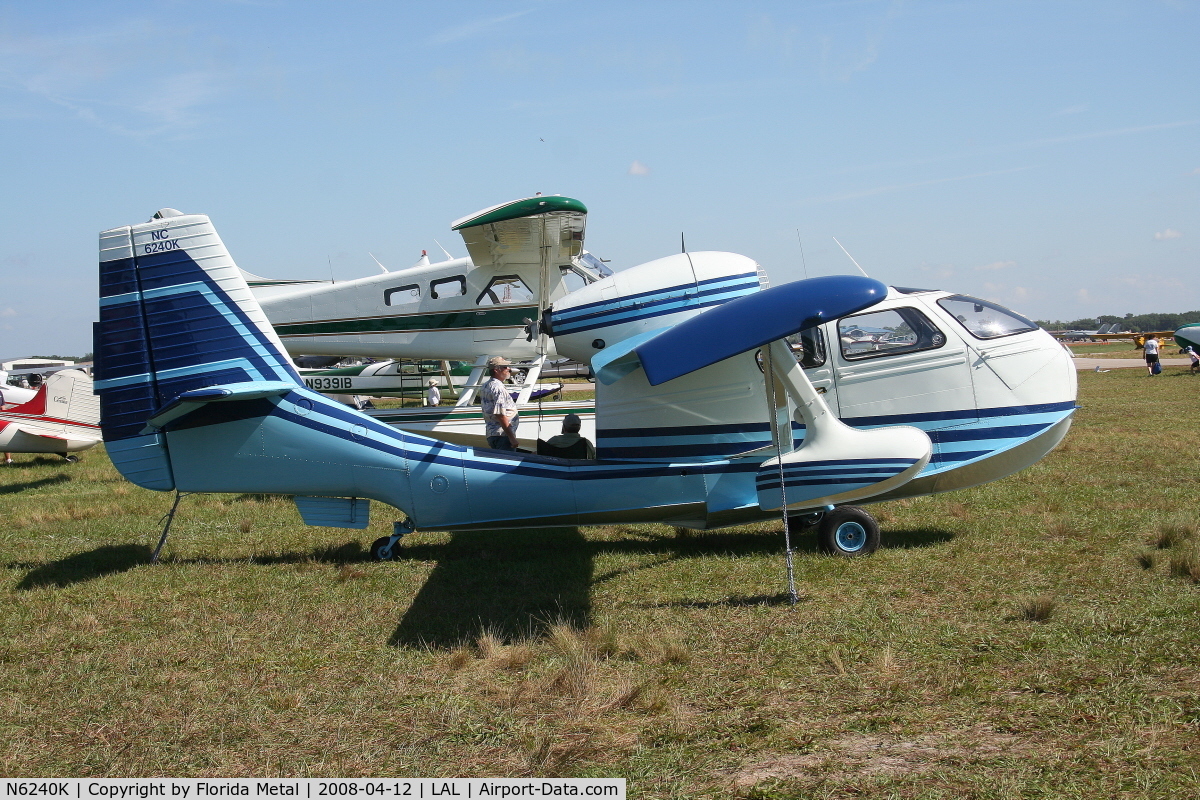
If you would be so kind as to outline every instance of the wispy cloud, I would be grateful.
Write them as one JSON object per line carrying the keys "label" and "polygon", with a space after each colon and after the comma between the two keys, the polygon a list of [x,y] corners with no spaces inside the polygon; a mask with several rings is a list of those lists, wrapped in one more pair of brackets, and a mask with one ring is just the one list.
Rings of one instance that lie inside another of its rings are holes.
{"label": "wispy cloud", "polygon": [[956,274],[956,270],[954,266],[949,264],[935,264],[923,263],[918,266],[919,270],[934,279],[941,280],[952,277]]}
{"label": "wispy cloud", "polygon": [[531,13],[533,9],[524,10],[500,16],[476,20],[460,25],[445,29],[431,37],[429,43],[433,45],[444,45],[476,37],[497,26]]}
{"label": "wispy cloud", "polygon": [[44,35],[6,33],[0,36],[0,95],[30,116],[44,116],[54,108],[65,109],[78,119],[119,134],[141,136],[180,132],[204,122],[202,107],[220,97],[233,82],[227,66],[214,66],[208,51],[191,56],[185,44],[172,48],[146,47],[147,42],[172,41],[186,44],[188,31],[164,27],[152,21],[139,20],[106,27]]}
{"label": "wispy cloud", "polygon": [[1130,127],[1034,140],[1013,146],[1019,148],[1033,148],[1100,138],[1121,136],[1191,126],[1200,124],[1200,120],[1188,120],[1174,122]]}
{"label": "wispy cloud", "polygon": [[0,310],[0,317],[8,317],[17,316],[18,312],[11,307],[6,307]]}
{"label": "wispy cloud", "polygon": [[974,268],[977,271],[997,271],[1011,268],[1016,266],[1016,261],[997,261],[986,265],[978,266]]}
{"label": "wispy cloud", "polygon": [[885,185],[862,190],[806,199],[800,202],[832,202],[866,197],[927,186],[1021,172],[1032,167],[1019,167],[1009,169],[992,171],[900,184]]}
{"label": "wispy cloud", "polygon": [[[853,173],[896,168],[919,166],[990,155],[995,155],[1095,139],[1123,136],[1191,126],[1200,125],[1200,119],[1197,119],[1097,131],[1058,137],[1050,137],[994,146],[925,158],[908,159],[888,162],[875,162],[842,170],[838,173]],[[1199,167],[1191,174],[1200,174]]]}
{"label": "wispy cloud", "polygon": [[648,166],[637,160],[633,161],[628,170],[628,174],[632,176],[642,176],[647,175],[651,172]]}
{"label": "wispy cloud", "polygon": [[1154,233],[1154,238],[1157,240],[1167,240],[1180,238],[1183,234],[1179,231],[1171,228],[1168,228],[1163,231]]}
{"label": "wispy cloud", "polygon": [[1084,113],[1089,109],[1089,104],[1085,103],[1072,105],[1055,112],[1055,115],[1070,115]]}

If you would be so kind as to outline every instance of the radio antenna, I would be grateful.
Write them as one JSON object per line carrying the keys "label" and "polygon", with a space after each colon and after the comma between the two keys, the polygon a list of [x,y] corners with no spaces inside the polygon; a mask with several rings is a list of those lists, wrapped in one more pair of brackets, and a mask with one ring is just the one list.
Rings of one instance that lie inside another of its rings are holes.
{"label": "radio antenna", "polygon": [[799,229],[797,227],[796,232],[798,241],[802,258],[802,265],[806,279],[809,277],[807,273],[806,262],[801,238],[800,237]]}
{"label": "radio antenna", "polygon": [[833,237],[835,241],[864,277],[869,277],[866,272],[849,253],[836,237]]}

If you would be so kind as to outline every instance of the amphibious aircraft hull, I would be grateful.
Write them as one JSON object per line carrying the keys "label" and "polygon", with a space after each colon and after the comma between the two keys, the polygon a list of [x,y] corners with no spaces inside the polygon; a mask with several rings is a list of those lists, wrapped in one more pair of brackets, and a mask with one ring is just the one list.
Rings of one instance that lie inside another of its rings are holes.
{"label": "amphibious aircraft hull", "polygon": [[[633,268],[573,292],[548,311],[548,327],[559,351],[595,370],[597,460],[567,460],[437,441],[352,410],[305,387],[207,217],[179,215],[105,232],[101,239],[101,318],[96,330],[102,425],[112,461],[128,479],[147,488],[196,492],[249,492],[291,495],[310,524],[365,526],[365,502],[372,498],[401,510],[414,526],[447,530],[651,521],[707,529],[811,509],[942,491],[995,479],[1032,463],[1062,439],[1074,409],[1075,372],[1061,346],[1026,320],[980,300],[942,293],[898,292],[870,279],[837,275],[768,288],[755,262],[729,253],[688,253]],[[797,362],[784,337],[823,330],[827,356]],[[869,325],[897,332],[872,350],[841,344],[843,331]]]}

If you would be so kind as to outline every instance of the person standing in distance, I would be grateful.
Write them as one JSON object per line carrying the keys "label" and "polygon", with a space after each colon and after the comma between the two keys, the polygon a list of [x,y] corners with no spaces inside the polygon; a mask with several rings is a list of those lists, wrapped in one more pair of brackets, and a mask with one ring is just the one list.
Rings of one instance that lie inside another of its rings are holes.
{"label": "person standing in distance", "polygon": [[499,355],[488,359],[487,366],[491,377],[484,385],[480,393],[483,413],[485,421],[485,433],[488,445],[491,449],[511,451],[516,450],[518,442],[516,432],[519,422],[517,408],[504,382],[511,373],[511,362]]}
{"label": "person standing in distance", "polygon": [[1156,336],[1151,336],[1144,342],[1144,354],[1149,377],[1154,375],[1154,365],[1159,362],[1159,342]]}
{"label": "person standing in distance", "polygon": [[427,382],[428,387],[425,399],[425,405],[430,407],[440,405],[441,399],[441,395],[437,380],[431,377]]}

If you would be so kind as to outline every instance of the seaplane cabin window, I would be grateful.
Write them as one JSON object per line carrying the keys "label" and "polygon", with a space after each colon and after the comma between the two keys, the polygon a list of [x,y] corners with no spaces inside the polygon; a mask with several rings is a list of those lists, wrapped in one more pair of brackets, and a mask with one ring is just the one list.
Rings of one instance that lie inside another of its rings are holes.
{"label": "seaplane cabin window", "polygon": [[535,302],[534,294],[517,274],[507,276],[499,276],[492,279],[477,299],[476,304],[480,306],[515,304],[526,304]]}
{"label": "seaplane cabin window", "polygon": [[456,276],[437,280],[430,282],[430,297],[433,299],[443,299],[465,295],[466,291],[466,285],[465,276]]}
{"label": "seaplane cabin window", "polygon": [[404,286],[386,289],[384,292],[384,304],[388,306],[398,306],[416,303],[420,302],[420,287],[416,284],[413,284]]}
{"label": "seaplane cabin window", "polygon": [[573,292],[581,288],[594,281],[595,279],[583,272],[570,266],[560,266],[560,270],[563,283],[568,293]]}
{"label": "seaplane cabin window", "polygon": [[858,360],[939,348],[945,344],[947,338],[924,314],[914,308],[903,307],[842,318],[838,323],[838,333],[842,355],[848,360]]}
{"label": "seaplane cabin window", "polygon": [[981,339],[992,339],[1036,330],[1038,326],[1026,318],[996,304],[968,296],[956,295],[937,300],[938,304],[952,316],[975,337]]}
{"label": "seaplane cabin window", "polygon": [[803,368],[808,369],[819,367],[826,363],[826,352],[824,338],[820,328],[813,328],[786,337],[787,342],[798,362]]}

